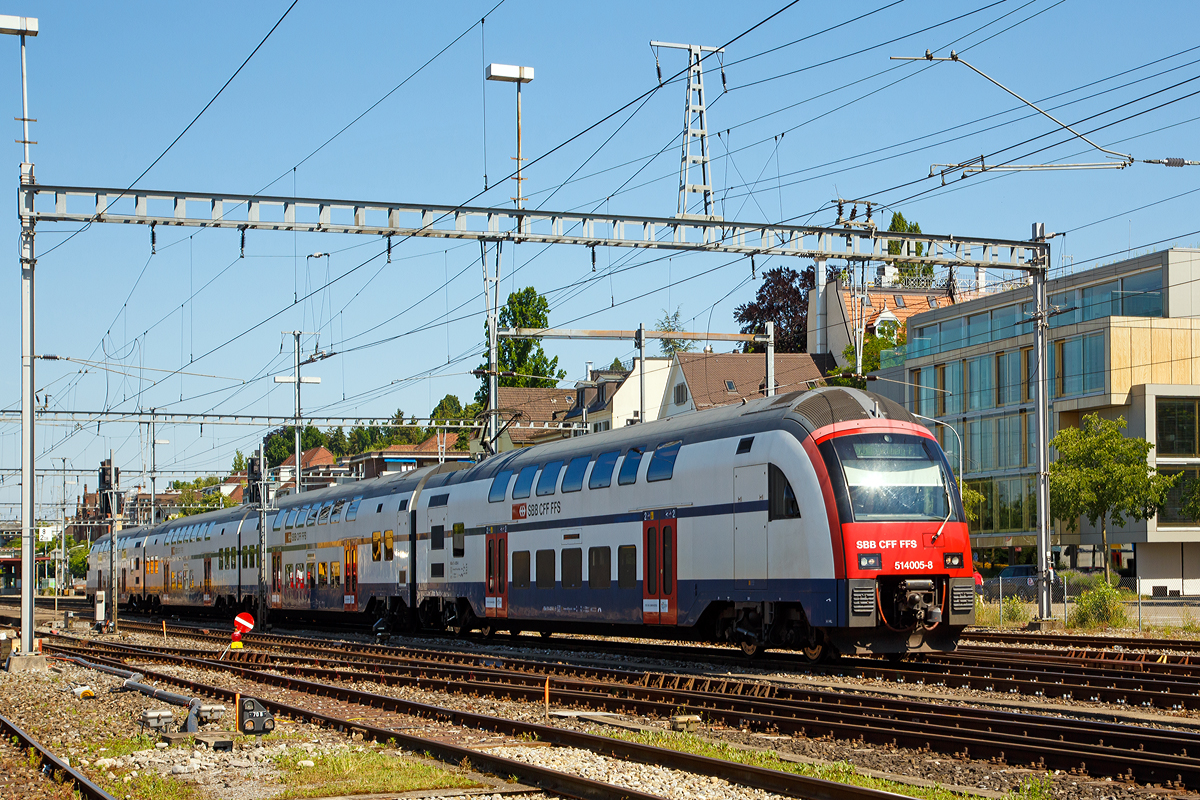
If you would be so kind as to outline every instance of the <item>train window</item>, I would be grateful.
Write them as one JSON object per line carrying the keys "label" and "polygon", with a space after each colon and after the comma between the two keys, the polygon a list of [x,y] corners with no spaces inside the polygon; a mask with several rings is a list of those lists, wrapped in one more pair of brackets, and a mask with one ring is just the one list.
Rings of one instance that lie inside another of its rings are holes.
{"label": "train window", "polygon": [[400,569],[398,572],[398,584],[403,585],[407,584],[407,569]]}
{"label": "train window", "polygon": [[343,499],[339,499],[333,505],[330,516],[330,524],[336,524],[340,522],[341,518],[341,514],[346,501]]}
{"label": "train window", "polygon": [[291,564],[287,564],[286,568],[285,587],[294,588],[294,566]]}
{"label": "train window", "polygon": [[620,450],[598,454],[590,475],[588,483],[589,489],[608,488],[611,484],[611,478]]}
{"label": "train window", "polygon": [[565,493],[572,492],[576,492],[582,489],[583,481],[590,458],[587,456],[580,456],[570,461],[567,467],[563,478],[561,490]]}
{"label": "train window", "polygon": [[538,469],[537,465],[530,465],[523,468],[518,475],[514,487],[512,497],[514,500],[528,498],[530,494],[533,483],[534,477]]}
{"label": "train window", "polygon": [[384,534],[384,560],[390,561],[394,559],[394,535],[392,530],[386,530]]}
{"label": "train window", "polygon": [[636,588],[637,552],[636,545],[618,546],[618,588],[627,589]]}
{"label": "train window", "polygon": [[407,498],[400,502],[398,510],[399,512],[403,512],[407,510],[409,501]]}
{"label": "train window", "polygon": [[346,522],[354,521],[356,518],[358,508],[360,503],[363,498],[362,496],[358,496],[349,502],[346,512]]}
{"label": "train window", "polygon": [[652,456],[647,471],[646,480],[650,482],[670,480],[673,474],[673,468],[681,445],[681,441],[677,441],[661,444],[657,447]]}
{"label": "train window", "polygon": [[430,550],[444,550],[444,525],[431,526],[430,533]]}
{"label": "train window", "polygon": [[241,559],[241,568],[246,570],[249,566],[249,546],[242,546],[240,555]]}
{"label": "train window", "polygon": [[673,590],[674,556],[674,545],[673,526],[664,523],[662,530],[662,595],[670,595]]}
{"label": "train window", "polygon": [[514,588],[529,588],[530,584],[530,551],[516,551],[512,553],[512,581]]}
{"label": "train window", "polygon": [[445,567],[444,563],[430,563],[430,578],[444,578],[445,572]]}
{"label": "train window", "polygon": [[508,487],[513,473],[510,469],[496,473],[492,481],[488,497],[489,502],[502,502],[506,499]]}
{"label": "train window", "polygon": [[769,520],[800,518],[801,514],[795,493],[782,470],[772,463],[768,465],[768,500]]}
{"label": "train window", "polygon": [[582,584],[582,548],[564,548],[561,554],[562,570],[562,588],[580,588]]}
{"label": "train window", "polygon": [[381,560],[382,551],[381,548],[382,536],[380,531],[374,531],[372,534],[372,560],[377,562]]}
{"label": "train window", "polygon": [[286,517],[284,527],[288,529],[292,528],[298,510],[294,507],[293,508],[286,510]]}
{"label": "train window", "polygon": [[436,495],[431,497],[429,503],[429,507],[443,507],[448,505],[448,493],[444,494]]}
{"label": "train window", "polygon": [[223,548],[218,551],[219,563],[218,569],[222,570],[227,569],[226,562],[226,550]]}
{"label": "train window", "polygon": [[589,547],[588,566],[588,584],[590,589],[609,589],[611,584],[611,547]]}
{"label": "train window", "polygon": [[754,437],[751,436],[740,439],[736,452],[738,454],[743,454],[750,453],[753,445]]}
{"label": "train window", "polygon": [[328,585],[328,564],[325,562],[319,562],[318,567],[318,575],[317,582],[319,586],[324,586]]}
{"label": "train window", "polygon": [[629,485],[635,483],[643,451],[643,447],[634,447],[629,449],[625,456],[620,469],[618,477],[618,485]]}
{"label": "train window", "polygon": [[536,551],[536,587],[540,589],[553,589],[555,585],[555,551],[550,549]]}
{"label": "train window", "polygon": [[330,584],[334,586],[341,586],[341,577],[340,575],[341,563],[335,560],[330,562]]}
{"label": "train window", "polygon": [[306,526],[313,526],[316,524],[321,508],[321,503],[314,503],[309,509]]}
{"label": "train window", "polygon": [[214,523],[209,522],[205,527],[204,532],[204,538],[206,541],[211,539],[211,534]]}
{"label": "train window", "polygon": [[318,518],[318,525],[328,524],[330,514],[332,507],[332,501],[329,501],[321,505],[321,506]]}
{"label": "train window", "polygon": [[383,504],[384,503],[380,502],[377,507],[376,514],[381,513],[383,509]]}
{"label": "train window", "polygon": [[658,578],[659,574],[658,557],[658,531],[652,526],[646,530],[646,568],[643,580],[646,592],[651,595],[658,594]]}
{"label": "train window", "polygon": [[537,496],[545,496],[554,494],[563,465],[563,461],[559,460],[548,463],[543,469],[542,473],[538,481],[536,492]]}
{"label": "train window", "polygon": [[452,543],[452,556],[455,558],[463,558],[465,554],[465,528],[463,523],[455,523],[453,526]]}

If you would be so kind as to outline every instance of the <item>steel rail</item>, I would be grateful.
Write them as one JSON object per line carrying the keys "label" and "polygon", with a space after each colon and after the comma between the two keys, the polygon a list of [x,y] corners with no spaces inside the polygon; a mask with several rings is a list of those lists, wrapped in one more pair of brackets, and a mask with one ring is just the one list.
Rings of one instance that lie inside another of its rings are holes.
{"label": "steel rail", "polygon": [[66,764],[20,727],[4,716],[0,714],[0,728],[6,738],[13,737],[26,748],[34,750],[38,755],[39,767],[61,773],[72,781],[83,796],[92,800],[118,800],[115,796],[109,793],[93,782],[82,773]]}
{"label": "steel rail", "polygon": [[963,640],[1012,644],[1032,644],[1054,646],[1066,648],[1079,647],[1099,649],[1119,647],[1129,650],[1174,651],[1200,654],[1200,640],[1149,638],[1091,636],[1081,634],[1033,633],[1009,633],[997,631],[968,631],[962,635]]}
{"label": "steel rail", "polygon": [[[899,745],[995,760],[1023,759],[1039,768],[1088,771],[1097,774],[1171,784],[1200,785],[1200,761],[1186,756],[1188,744],[1195,753],[1200,745],[1200,734],[1014,714],[941,707],[928,703],[862,697],[848,698],[838,694],[710,678],[701,688],[694,677],[684,677],[688,689],[678,689],[678,676],[645,674],[640,683],[606,683],[590,678],[584,680],[556,679],[555,694],[559,702],[620,712],[667,716],[683,707],[734,727],[750,726],[759,729]],[[312,678],[347,681],[367,681],[439,691],[478,694],[537,702],[542,698],[544,677],[510,672],[500,679],[501,669],[424,667],[415,676],[326,667],[290,666],[289,671]],[[241,668],[202,659],[107,643],[99,646],[151,658],[236,670]],[[267,675],[277,685],[292,688],[292,682],[311,684],[306,678]],[[734,695],[701,690],[710,686],[736,689]],[[1090,734],[1098,743],[1079,742],[1080,734]]]}
{"label": "steel rail", "polygon": [[[133,646],[104,643],[106,647],[125,652],[127,658],[155,659],[206,669],[226,671],[248,680],[416,717],[449,721],[457,725],[588,750],[615,758],[635,761],[721,778],[737,784],[810,800],[899,800],[901,795],[763,768],[532,723],[471,713],[365,692],[336,685],[262,672],[228,662],[173,655]],[[586,780],[466,748],[462,748],[384,728],[378,728],[259,698],[269,708],[279,708],[286,714],[368,731],[372,737],[382,740],[394,739],[408,749],[437,751],[434,747],[453,748],[445,760],[459,764],[464,758],[495,773],[533,776],[533,770],[552,773],[552,779]],[[141,672],[148,678],[184,685],[193,691],[231,698],[234,692],[142,668]],[[56,652],[87,653],[91,648],[73,648],[44,643],[43,647]],[[630,798],[651,797],[634,791],[621,789]],[[92,659],[120,663],[119,659],[97,659],[93,654]],[[567,791],[550,785],[551,791]],[[539,686],[535,694],[540,699],[542,690]]]}

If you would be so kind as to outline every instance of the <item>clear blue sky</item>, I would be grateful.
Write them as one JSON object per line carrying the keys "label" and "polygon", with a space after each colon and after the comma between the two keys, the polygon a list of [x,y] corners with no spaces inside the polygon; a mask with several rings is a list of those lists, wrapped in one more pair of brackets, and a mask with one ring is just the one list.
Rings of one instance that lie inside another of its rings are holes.
{"label": "clear blue sky", "polygon": [[[1101,158],[960,65],[890,62],[887,56],[958,52],[1021,94],[1056,108],[1100,143],[1142,158],[1199,158],[1200,76],[1195,4],[1162,2],[1133,11],[1125,3],[1045,0],[965,3],[878,0],[868,3],[799,3],[729,45],[724,92],[716,59],[706,61],[714,176],[719,211],[728,219],[832,223],[831,197],[868,197],[894,206],[928,232],[1026,239],[1033,220],[1071,235],[1054,243],[1054,262],[1087,266],[1163,239],[1200,242],[1197,194],[1135,210],[1200,187],[1200,170],[1138,164],[1126,170],[988,175],[938,189],[929,166],[1001,151],[993,160],[1095,161]],[[485,61],[534,66],[537,78],[524,92],[525,156],[533,158],[570,141],[526,172],[530,206],[669,216],[676,211],[683,84],[671,84],[586,135],[578,133],[657,85],[650,39],[723,45],[783,7],[784,3],[540,3],[506,0],[478,25],[496,2],[324,4],[302,0],[197,123],[139,183],[143,188],[508,206],[515,145],[513,87],[482,80]],[[346,353],[308,368],[324,382],[305,391],[305,411],[330,415],[426,414],[448,392],[468,401],[476,390],[483,317],[478,245],[432,240],[398,243],[388,266],[374,237],[249,232],[243,261],[236,231],[159,230],[155,256],[145,227],[96,225],[53,251],[75,226],[43,225],[38,230],[37,352],[109,363],[108,371],[67,362],[38,362],[37,387],[52,408],[291,413],[291,388],[270,381],[291,363],[289,329],[320,330],[320,347]],[[40,18],[40,35],[28,43],[31,134],[38,181],[52,184],[125,187],[184,129],[284,13],[290,3],[53,3],[29,1],[2,10]],[[521,246],[504,251],[505,290],[532,285],[550,297],[552,325],[630,329],[678,307],[688,328],[734,331],[733,309],[754,296],[749,263],[711,256],[600,250],[595,275],[586,248]],[[129,486],[147,445],[135,424],[38,429],[39,463],[94,469],[112,447]],[[261,430],[193,426],[160,430],[159,467],[225,470],[235,449],[252,450]],[[15,191],[8,192],[2,234],[12,245],[0,330],[3,408],[19,405],[19,282]],[[601,364],[633,355],[631,343],[546,343],[573,380],[588,359]],[[0,105],[20,116],[19,43],[0,39]],[[20,427],[0,425],[0,467],[19,467]],[[0,517],[18,516],[16,476],[0,484]],[[9,121],[10,181],[18,183],[20,123]],[[317,147],[408,77],[409,81],[331,143]],[[660,52],[664,77],[684,68],[684,52]],[[38,486],[41,500],[58,501],[60,481]],[[465,31],[461,39],[420,72],[416,69]],[[485,168],[493,189],[480,196]]]}

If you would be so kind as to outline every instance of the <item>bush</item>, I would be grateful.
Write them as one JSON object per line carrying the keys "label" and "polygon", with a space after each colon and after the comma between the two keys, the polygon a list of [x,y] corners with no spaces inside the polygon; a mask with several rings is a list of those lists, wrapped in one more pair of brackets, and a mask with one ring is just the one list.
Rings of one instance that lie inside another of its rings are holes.
{"label": "bush", "polygon": [[1068,620],[1069,626],[1089,628],[1101,626],[1123,627],[1128,621],[1124,605],[1118,590],[1101,580],[1095,587],[1083,592],[1075,603]]}
{"label": "bush", "polygon": [[982,597],[977,594],[975,604],[975,625],[985,627],[995,627],[1000,625],[1000,610],[996,605],[985,603]]}
{"label": "bush", "polygon": [[1027,622],[1032,618],[1027,603],[1015,596],[1004,597],[1002,608],[1002,621],[1005,623],[1022,623]]}

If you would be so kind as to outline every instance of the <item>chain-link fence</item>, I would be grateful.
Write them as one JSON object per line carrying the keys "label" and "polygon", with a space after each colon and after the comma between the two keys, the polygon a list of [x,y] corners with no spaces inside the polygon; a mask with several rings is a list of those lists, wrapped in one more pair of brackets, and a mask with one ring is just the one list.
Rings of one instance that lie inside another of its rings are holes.
{"label": "chain-link fence", "polygon": [[[1052,592],[1052,616],[1074,629],[1118,628],[1157,632],[1168,636],[1172,631],[1200,632],[1200,596],[1188,596],[1158,582],[1154,584],[1137,577],[1124,577],[1112,572],[1106,584],[1103,572],[1085,573],[1064,571],[1053,573]],[[1038,576],[1000,577],[985,579],[977,589],[976,625],[980,627],[1020,627],[1037,616],[1037,599],[1040,582]]]}

